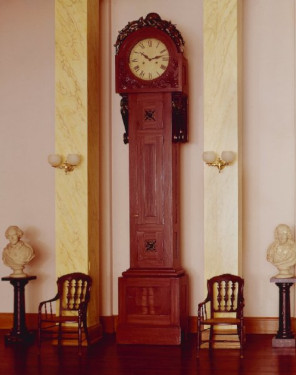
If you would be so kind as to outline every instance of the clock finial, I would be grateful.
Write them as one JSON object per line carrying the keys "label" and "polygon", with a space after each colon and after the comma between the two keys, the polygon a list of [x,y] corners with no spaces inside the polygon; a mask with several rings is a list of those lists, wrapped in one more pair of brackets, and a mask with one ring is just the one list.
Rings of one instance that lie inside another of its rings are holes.
{"label": "clock finial", "polygon": [[147,21],[156,20],[161,20],[161,16],[160,18],[159,14],[151,12],[152,13],[147,14],[146,19]]}

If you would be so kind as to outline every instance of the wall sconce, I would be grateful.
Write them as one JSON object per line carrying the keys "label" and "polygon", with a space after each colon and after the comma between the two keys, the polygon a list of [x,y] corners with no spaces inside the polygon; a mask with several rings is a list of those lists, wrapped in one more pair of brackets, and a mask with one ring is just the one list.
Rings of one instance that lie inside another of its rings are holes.
{"label": "wall sconce", "polygon": [[226,166],[230,165],[233,161],[235,157],[235,153],[231,151],[223,151],[221,154],[221,158],[217,156],[215,152],[213,151],[207,151],[203,152],[203,159],[206,164],[210,166],[214,166],[218,168],[219,172],[220,173],[222,169]]}
{"label": "wall sconce", "polygon": [[62,162],[62,156],[58,154],[50,154],[48,157],[48,161],[51,166],[56,168],[63,169],[67,175],[68,171],[69,172],[73,171],[75,166],[76,166],[80,163],[81,159],[80,155],[76,154],[68,154],[65,162]]}

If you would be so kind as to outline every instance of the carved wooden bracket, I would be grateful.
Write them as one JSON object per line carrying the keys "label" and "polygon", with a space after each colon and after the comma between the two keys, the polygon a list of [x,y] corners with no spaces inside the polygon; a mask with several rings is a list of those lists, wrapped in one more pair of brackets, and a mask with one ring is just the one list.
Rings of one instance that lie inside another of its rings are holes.
{"label": "carved wooden bracket", "polygon": [[129,132],[128,125],[129,119],[128,100],[128,95],[124,94],[121,94],[122,98],[120,102],[120,108],[121,114],[123,121],[125,129],[125,133],[123,135],[123,140],[124,144],[127,144],[129,141]]}
{"label": "carved wooden bracket", "polygon": [[178,143],[176,142],[184,143],[188,141],[187,120],[187,96],[183,93],[175,92],[177,93],[172,93],[172,141]]}

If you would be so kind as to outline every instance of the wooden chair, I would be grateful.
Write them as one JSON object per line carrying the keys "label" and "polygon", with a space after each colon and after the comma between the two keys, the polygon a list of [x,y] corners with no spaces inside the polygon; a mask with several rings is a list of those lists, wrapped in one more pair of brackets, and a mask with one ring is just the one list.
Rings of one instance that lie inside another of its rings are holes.
{"label": "wooden chair", "polygon": [[[199,357],[199,351],[202,344],[207,343],[209,344],[209,349],[211,350],[214,342],[237,342],[240,346],[240,357],[243,358],[244,334],[244,325],[243,314],[244,300],[243,293],[244,281],[241,277],[229,274],[224,274],[219,276],[213,277],[207,281],[207,286],[208,294],[205,300],[198,305],[198,319],[197,342],[197,357]],[[236,326],[236,331],[226,330],[215,331],[214,327],[221,326]],[[227,341],[225,335],[237,336],[228,339]]]}
{"label": "wooden chair", "polygon": [[[87,326],[87,309],[90,298],[90,291],[92,283],[91,277],[85,274],[76,272],[64,275],[58,278],[57,283],[57,293],[54,298],[44,301],[39,304],[38,315],[38,342],[39,352],[40,354],[41,344],[43,339],[48,338],[52,340],[57,338],[59,347],[61,346],[63,340],[72,339],[74,338],[73,334],[77,335],[78,341],[78,351],[80,356],[82,352],[82,327],[83,327],[87,344],[90,344]],[[73,323],[77,324],[77,329],[70,328],[66,329],[64,325],[66,323]],[[54,314],[53,303],[58,302],[56,311],[58,312]]]}

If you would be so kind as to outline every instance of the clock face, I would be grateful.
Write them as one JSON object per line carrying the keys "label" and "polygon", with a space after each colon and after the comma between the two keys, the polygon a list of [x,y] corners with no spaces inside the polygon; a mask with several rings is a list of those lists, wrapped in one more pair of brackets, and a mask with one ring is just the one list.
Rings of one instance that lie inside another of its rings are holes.
{"label": "clock face", "polygon": [[131,71],[136,77],[146,81],[154,80],[160,77],[164,74],[167,69],[169,62],[170,57],[168,49],[164,43],[158,39],[154,38],[147,38],[141,40],[135,44],[130,53],[129,58],[129,66]]}

